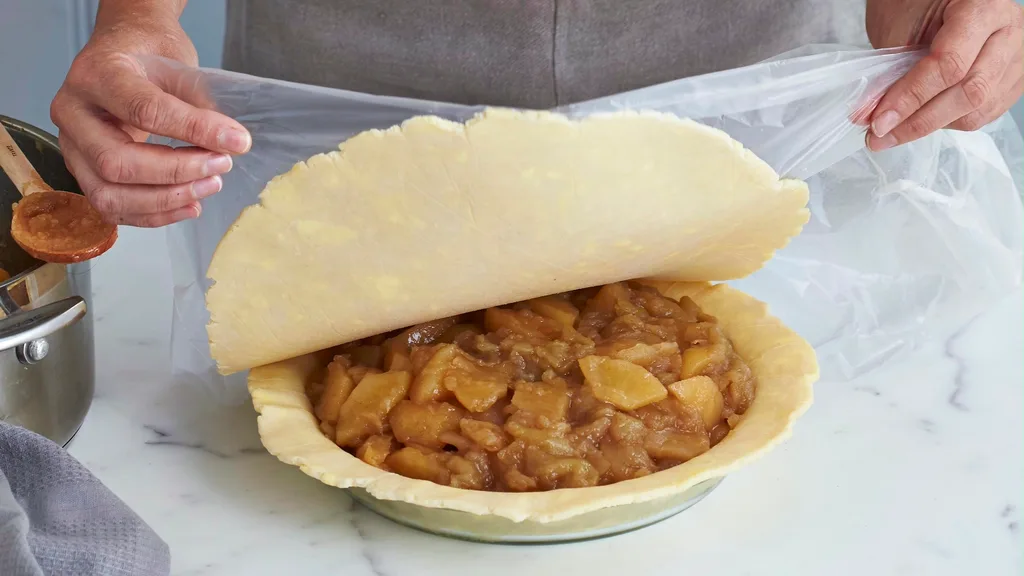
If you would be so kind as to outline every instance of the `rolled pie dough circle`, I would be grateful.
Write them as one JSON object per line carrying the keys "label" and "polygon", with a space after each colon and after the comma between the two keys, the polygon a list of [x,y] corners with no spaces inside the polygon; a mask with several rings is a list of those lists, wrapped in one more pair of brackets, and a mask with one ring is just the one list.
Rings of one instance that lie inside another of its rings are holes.
{"label": "rolled pie dough circle", "polygon": [[713,281],[740,278],[755,271],[806,224],[808,189],[802,181],[781,179],[769,166],[722,131],[663,113],[619,112],[572,120],[555,113],[489,109],[463,124],[423,115],[390,129],[365,131],[342,143],[338,150],[310,158],[267,183],[258,205],[248,207],[222,239],[207,273],[214,282],[208,293],[210,351],[222,373],[231,373],[283,360],[419,322],[554,293],[626,279],[646,277],[682,281]]}

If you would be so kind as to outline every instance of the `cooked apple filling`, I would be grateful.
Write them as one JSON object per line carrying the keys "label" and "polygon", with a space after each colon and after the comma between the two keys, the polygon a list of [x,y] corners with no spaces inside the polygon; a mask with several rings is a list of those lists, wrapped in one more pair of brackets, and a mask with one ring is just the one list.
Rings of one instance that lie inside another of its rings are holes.
{"label": "cooked apple filling", "polygon": [[382,335],[339,347],[331,362],[307,389],[324,435],[368,464],[403,475],[464,489],[519,492],[602,485],[644,476],[683,463],[710,449],[736,426],[754,398],[756,384],[747,365],[735,353],[715,318],[703,313],[689,297],[675,301],[642,284],[615,283],[418,325],[398,333]]}

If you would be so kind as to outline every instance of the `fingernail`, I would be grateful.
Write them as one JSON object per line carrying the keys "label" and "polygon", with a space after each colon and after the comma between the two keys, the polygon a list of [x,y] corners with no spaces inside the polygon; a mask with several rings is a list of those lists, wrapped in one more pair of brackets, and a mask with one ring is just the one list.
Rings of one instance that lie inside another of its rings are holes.
{"label": "fingernail", "polygon": [[885,136],[894,128],[899,124],[899,116],[894,110],[888,110],[881,114],[872,124],[872,130],[875,135],[880,138]]}
{"label": "fingernail", "polygon": [[893,147],[897,144],[897,140],[895,136],[891,134],[888,134],[883,137],[875,139],[871,148],[875,151],[882,151]]}
{"label": "fingernail", "polygon": [[222,186],[222,180],[220,176],[216,175],[192,182],[192,194],[195,199],[202,199],[212,195],[220,191]]}
{"label": "fingernail", "polygon": [[251,144],[251,138],[248,133],[234,129],[226,129],[218,133],[217,142],[220,147],[233,153],[241,154],[247,152]]}
{"label": "fingernail", "polygon": [[224,154],[216,156],[210,159],[206,162],[205,171],[205,175],[213,175],[226,173],[231,170],[233,163],[232,156]]}

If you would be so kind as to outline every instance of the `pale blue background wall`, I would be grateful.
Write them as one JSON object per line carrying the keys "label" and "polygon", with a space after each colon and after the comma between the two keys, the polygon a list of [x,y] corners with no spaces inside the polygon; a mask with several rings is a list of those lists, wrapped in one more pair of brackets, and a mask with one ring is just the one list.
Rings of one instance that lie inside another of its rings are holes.
{"label": "pale blue background wall", "polygon": [[200,65],[206,67],[220,67],[223,44],[225,21],[225,0],[191,0],[187,5],[181,19],[182,26],[192,39],[200,58]]}
{"label": "pale blue background wall", "polygon": [[[98,0],[0,0],[0,109],[0,113],[22,119],[51,131],[56,130],[49,120],[48,110],[49,101],[60,85],[74,55],[88,37]],[[182,24],[196,45],[202,66],[215,67],[220,66],[225,18],[223,0],[191,0],[182,17]],[[1024,127],[1024,99],[1012,109],[1018,125]]]}

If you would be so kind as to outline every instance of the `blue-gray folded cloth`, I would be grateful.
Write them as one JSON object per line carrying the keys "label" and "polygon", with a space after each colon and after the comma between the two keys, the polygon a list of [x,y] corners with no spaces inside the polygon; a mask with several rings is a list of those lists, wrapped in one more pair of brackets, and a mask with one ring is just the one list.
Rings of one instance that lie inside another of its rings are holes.
{"label": "blue-gray folded cloth", "polygon": [[167,575],[170,571],[170,558],[168,546],[123,502],[112,493],[83,466],[52,441],[19,427],[0,422],[0,576],[75,575],[132,576]]}

